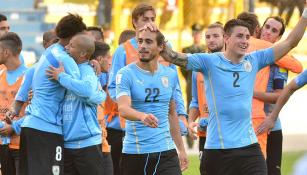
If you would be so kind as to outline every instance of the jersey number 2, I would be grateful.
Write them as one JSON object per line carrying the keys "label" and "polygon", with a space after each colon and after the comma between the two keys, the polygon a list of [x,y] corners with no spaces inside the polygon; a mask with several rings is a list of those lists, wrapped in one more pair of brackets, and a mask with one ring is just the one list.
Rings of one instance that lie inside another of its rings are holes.
{"label": "jersey number 2", "polygon": [[[160,91],[159,88],[155,88],[151,89],[152,88],[147,88],[145,89],[145,93],[147,93],[147,94],[145,98],[145,102],[160,102],[158,101],[160,100],[156,99],[159,95]],[[153,94],[152,101],[151,99],[151,95]]]}
{"label": "jersey number 2", "polygon": [[240,76],[238,72],[234,72],[233,75],[234,78],[233,87],[240,87],[239,83],[238,85],[237,83],[239,79],[239,75]]}

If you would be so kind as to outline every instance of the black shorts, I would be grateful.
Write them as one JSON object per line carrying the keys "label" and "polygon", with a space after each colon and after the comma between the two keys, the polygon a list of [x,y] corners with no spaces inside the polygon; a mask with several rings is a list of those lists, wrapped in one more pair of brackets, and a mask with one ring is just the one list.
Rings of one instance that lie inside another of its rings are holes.
{"label": "black shorts", "polygon": [[206,137],[199,137],[199,151],[204,151],[204,146],[206,141]]}
{"label": "black shorts", "polygon": [[1,174],[4,175],[15,175],[16,173],[16,171],[14,159],[9,148],[8,144],[4,144],[6,145],[0,145],[0,149],[1,165]]}
{"label": "black shorts", "polygon": [[140,154],[122,154],[121,169],[122,174],[125,175],[177,175],[181,175],[180,165],[177,153],[175,149],[158,153]]}
{"label": "black shorts", "polygon": [[205,149],[202,158],[201,163],[201,167],[200,167],[202,175],[267,175],[267,170],[264,158],[258,143],[245,147],[232,149]]}
{"label": "black shorts", "polygon": [[267,139],[267,157],[266,164],[267,162],[268,175],[281,175],[281,169],[282,151],[282,147],[283,137],[282,130],[277,130],[279,131],[271,131]]}
{"label": "black shorts", "polygon": [[65,175],[104,175],[103,172],[103,157],[101,149],[101,145],[93,145],[95,146],[84,147],[86,148],[74,149],[70,149],[64,148],[64,153],[65,157],[64,162],[64,169]]}
{"label": "black shorts", "polygon": [[63,170],[64,165],[63,160],[63,136],[58,134],[46,132],[30,128],[22,128],[20,138],[20,175],[52,175],[56,174],[59,175],[63,175],[64,171]]}
{"label": "black shorts", "polygon": [[108,128],[107,129],[107,138],[106,138],[111,148],[111,153],[113,165],[113,169],[114,175],[121,175],[120,170],[120,162],[122,154],[122,152],[123,138],[125,133],[124,131]]}
{"label": "black shorts", "polygon": [[104,173],[101,175],[113,175],[113,167],[112,158],[110,153],[104,153],[103,151],[103,169]]}

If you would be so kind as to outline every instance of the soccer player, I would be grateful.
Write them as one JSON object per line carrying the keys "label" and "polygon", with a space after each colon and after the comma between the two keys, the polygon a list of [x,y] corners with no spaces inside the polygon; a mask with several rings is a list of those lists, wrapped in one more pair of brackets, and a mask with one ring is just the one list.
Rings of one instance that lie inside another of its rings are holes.
{"label": "soccer player", "polygon": [[[261,70],[257,73],[255,82],[253,99],[252,102],[252,120],[255,131],[257,127],[265,118],[264,101],[259,94],[265,95],[266,90],[269,79],[270,71],[270,66],[267,66]],[[237,18],[242,20],[246,22],[250,25],[250,30],[252,36],[250,40],[250,46],[248,49],[248,53],[254,51],[271,47],[272,43],[263,40],[257,39],[260,31],[260,26],[258,21],[258,17],[253,13],[244,12],[239,14]],[[297,72],[302,70],[302,65],[299,61],[292,57],[287,55],[275,63],[284,68],[292,71]],[[258,142],[265,157],[266,157],[267,133],[263,133],[265,134],[257,135]]]}
{"label": "soccer player", "polygon": [[[272,111],[281,91],[287,83],[288,75],[288,71],[274,64],[270,66],[270,75],[268,84],[267,88],[267,92],[260,92],[254,91],[254,97],[259,99],[265,102],[264,109],[267,117]],[[281,124],[280,120],[278,118],[273,129],[272,129],[268,135],[267,142],[267,159],[266,159],[268,171],[268,175],[281,175],[282,147],[282,140],[283,140]],[[261,39],[274,43],[280,40],[285,30],[285,25],[283,19],[277,16],[267,17],[261,29],[260,38]]]}
{"label": "soccer player", "polygon": [[35,68],[32,81],[33,97],[30,105],[28,105],[26,112],[27,115],[22,124],[20,150],[20,171],[21,175],[63,174],[63,146],[64,142],[63,137],[62,125],[61,104],[64,100],[65,88],[55,81],[50,81],[44,72],[47,70],[50,65],[54,65],[54,67],[59,67],[58,62],[62,62],[65,68],[65,72],[73,78],[78,79],[80,78],[80,73],[78,67],[73,58],[70,57],[65,51],[64,46],[68,44],[71,38],[76,34],[86,29],[86,27],[80,16],[69,14],[60,20],[55,29],[56,33],[59,38],[59,42],[48,48],[42,55]]}
{"label": "soccer player", "polygon": [[[201,159],[204,149],[204,147],[206,139],[206,132],[201,130],[199,124],[194,122],[197,118],[201,119],[205,118],[207,119],[209,114],[208,107],[205,94],[204,81],[203,75],[199,72],[193,72],[192,75],[192,99],[189,108],[189,116],[188,120],[189,126],[189,132],[190,136],[194,139],[197,139],[195,130],[194,132],[194,128],[196,125],[198,129],[197,134],[199,137],[199,156]],[[214,24],[209,25],[207,30],[205,33],[205,39],[207,47],[209,53],[220,52],[223,50],[224,46],[224,40],[223,36],[224,34],[224,30],[222,25],[218,23],[214,23]]]}
{"label": "soccer player", "polygon": [[73,79],[70,75],[65,73],[64,67],[62,65],[58,68],[51,66],[49,70],[46,70],[46,75],[52,79],[58,81],[61,85],[67,89],[62,109],[63,121],[64,149],[64,153],[65,157],[64,162],[64,170],[65,174],[70,175],[78,174],[82,175],[91,174],[103,174],[103,157],[101,149],[102,140],[101,133],[101,129],[98,122],[97,115],[97,104],[102,103],[105,99],[106,95],[99,84],[98,79],[93,69],[89,63],[89,60],[94,52],[95,46],[93,38],[85,34],[77,34],[70,40],[69,44],[65,47],[70,56],[74,59],[77,64],[80,71],[81,77],[80,79]]}
{"label": "soccer player", "polygon": [[43,47],[46,49],[51,45],[58,42],[59,39],[58,38],[56,35],[55,31],[54,30],[50,30],[46,32],[44,32],[43,37]]}
{"label": "soccer player", "polygon": [[[249,30],[249,25],[244,21],[237,19],[230,20],[224,25],[226,50],[222,53],[204,54],[193,54],[187,55],[175,52],[168,47],[165,48],[161,54],[163,58],[182,67],[202,72],[204,74],[206,90],[206,96],[209,108],[209,122],[207,130],[207,138],[202,163],[205,174],[213,175],[222,174],[248,174],[252,175],[267,174],[267,171],[263,155],[257,142],[257,138],[253,129],[251,122],[251,105],[253,93],[253,89],[256,73],[262,68],[278,60],[296,46],[304,34],[307,22],[307,16],[303,16],[289,35],[286,40],[272,46],[272,48],[261,50],[247,54],[251,34]],[[150,25],[152,30],[156,30],[156,28],[150,24],[146,25]]]}
{"label": "soccer player", "polygon": [[[116,96],[120,115],[126,119],[126,131],[123,143],[123,152],[121,165],[122,173],[126,175],[161,174],[181,174],[180,165],[182,170],[188,167],[187,157],[180,133],[179,124],[175,109],[174,96],[176,92],[177,77],[176,73],[173,69],[158,63],[159,53],[163,50],[164,36],[159,32],[152,32],[145,28],[138,31],[137,36],[139,59],[136,63],[132,63],[118,71],[116,78]],[[175,147],[174,141],[179,152],[179,161]]]}
{"label": "soccer player", "polygon": [[[106,103],[109,107],[105,108],[105,113],[108,117],[107,118],[108,141],[111,146],[111,151],[113,162],[114,170],[114,174],[118,175],[119,165],[122,143],[123,131],[125,127],[125,122],[122,118],[118,117],[117,104],[111,100],[106,99]],[[119,46],[113,55],[112,63],[109,76],[108,89],[111,99],[115,100],[116,75],[119,69],[129,64],[138,60],[138,47],[136,38],[132,38]],[[156,14],[155,10],[152,6],[145,4],[140,4],[136,6],[132,13],[132,24],[135,29],[136,33],[148,22],[154,23],[156,18]],[[175,98],[176,108],[178,116],[181,118],[180,122],[185,120],[186,126],[181,122],[181,128],[182,134],[187,134],[187,128],[186,113],[179,83],[179,80],[177,80],[177,86]],[[177,71],[176,66],[164,61],[161,57],[161,61],[166,65],[172,68]]]}
{"label": "soccer player", "polygon": [[[102,129],[102,138],[103,144],[102,142],[103,162],[103,167],[104,175],[113,175],[113,166],[112,159],[110,151],[110,147],[107,140],[106,120],[104,117],[104,110],[107,106],[108,104],[103,103],[105,104],[100,104],[97,108],[97,112],[98,120]],[[110,48],[108,44],[96,41],[95,44],[95,51],[93,55],[93,59],[97,60],[99,63],[101,67],[101,72],[98,76],[101,85],[104,90],[106,89],[107,83],[107,77],[109,76],[106,76],[109,70],[112,60],[112,58],[110,54]],[[108,96],[107,94],[107,98],[111,98]]]}
{"label": "soccer player", "polygon": [[[5,114],[9,111],[14,100],[16,94],[23,81],[23,76],[27,68],[21,62],[19,58],[22,47],[22,42],[20,38],[17,34],[10,32],[3,34],[0,38],[0,64],[5,65],[4,69],[0,71],[0,115],[1,123],[5,118]],[[2,143],[0,147],[1,165],[1,173],[4,175],[19,174],[19,137],[14,134],[11,138],[11,142],[6,143]],[[1,135],[5,134],[6,126],[0,130]],[[16,120],[18,116],[16,114]]]}
{"label": "soccer player", "polygon": [[10,27],[7,21],[7,17],[5,15],[1,14],[0,15],[0,36],[8,32],[9,32],[10,28]]}

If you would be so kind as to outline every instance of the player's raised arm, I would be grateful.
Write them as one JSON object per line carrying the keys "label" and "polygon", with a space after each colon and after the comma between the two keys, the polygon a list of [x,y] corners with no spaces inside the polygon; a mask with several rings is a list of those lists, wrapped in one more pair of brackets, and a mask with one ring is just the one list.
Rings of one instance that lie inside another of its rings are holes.
{"label": "player's raised arm", "polygon": [[306,1],[305,8],[301,18],[300,19],[294,28],[290,33],[287,38],[283,41],[273,46],[275,60],[279,60],[280,58],[286,54],[292,49],[297,46],[299,42],[303,36],[305,32],[307,23],[307,0]]}
{"label": "player's raised arm", "polygon": [[188,58],[186,54],[180,53],[173,51],[170,47],[165,44],[164,50],[159,54],[165,59],[165,60],[181,67],[186,68],[188,62]]}

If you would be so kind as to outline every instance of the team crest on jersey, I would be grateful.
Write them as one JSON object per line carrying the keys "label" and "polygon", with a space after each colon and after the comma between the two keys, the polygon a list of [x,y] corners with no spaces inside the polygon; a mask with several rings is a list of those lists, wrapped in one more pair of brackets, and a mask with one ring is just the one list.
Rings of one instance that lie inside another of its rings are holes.
{"label": "team crest on jersey", "polygon": [[161,76],[162,85],[166,88],[168,88],[169,84],[168,77],[164,76],[162,78]]}
{"label": "team crest on jersey", "polygon": [[246,72],[251,72],[252,70],[252,66],[250,62],[248,61],[246,61],[243,63],[244,69]]}
{"label": "team crest on jersey", "polygon": [[58,165],[54,165],[52,168],[52,171],[53,175],[59,175],[60,173],[60,167]]}
{"label": "team crest on jersey", "polygon": [[117,74],[116,79],[116,84],[120,84],[121,83],[122,75],[123,74]]}

